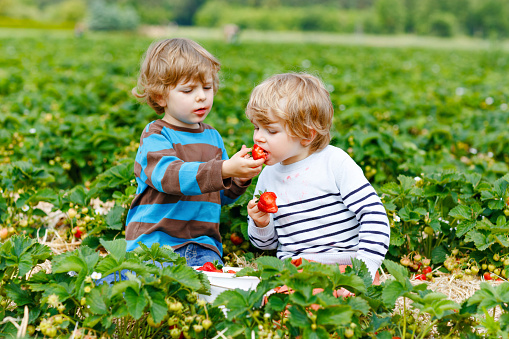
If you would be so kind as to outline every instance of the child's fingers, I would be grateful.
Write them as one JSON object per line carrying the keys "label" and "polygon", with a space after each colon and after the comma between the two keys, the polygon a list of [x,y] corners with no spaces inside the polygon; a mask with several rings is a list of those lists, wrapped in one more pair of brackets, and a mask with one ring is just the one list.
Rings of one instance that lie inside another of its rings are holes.
{"label": "child's fingers", "polygon": [[249,201],[247,206],[249,210],[250,209],[253,209],[258,206],[257,205],[256,199],[253,199]]}
{"label": "child's fingers", "polygon": [[241,150],[240,150],[236,153],[241,157],[245,157],[251,150],[252,149],[248,148],[244,145],[243,144]]}
{"label": "child's fingers", "polygon": [[248,167],[255,168],[260,167],[264,164],[265,160],[265,159],[261,158],[263,159],[254,160],[248,159],[249,161],[248,165],[250,166]]}

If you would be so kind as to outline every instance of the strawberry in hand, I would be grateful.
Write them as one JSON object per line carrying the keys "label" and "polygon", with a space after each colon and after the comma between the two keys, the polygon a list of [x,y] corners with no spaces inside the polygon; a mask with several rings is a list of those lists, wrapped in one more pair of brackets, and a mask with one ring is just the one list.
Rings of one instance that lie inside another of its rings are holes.
{"label": "strawberry in hand", "polygon": [[267,159],[267,151],[266,151],[258,145],[256,144],[254,144],[254,145],[251,152],[254,160],[262,159]]}
{"label": "strawberry in hand", "polygon": [[257,204],[259,210],[265,213],[275,213],[278,211],[278,207],[276,203],[277,195],[273,192],[264,192],[260,195],[257,195],[258,199],[258,203]]}

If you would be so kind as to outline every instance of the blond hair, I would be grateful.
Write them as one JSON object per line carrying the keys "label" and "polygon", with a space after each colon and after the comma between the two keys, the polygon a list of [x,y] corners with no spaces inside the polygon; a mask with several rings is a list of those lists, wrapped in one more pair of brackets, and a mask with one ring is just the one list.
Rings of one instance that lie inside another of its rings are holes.
{"label": "blond hair", "polygon": [[135,96],[142,99],[159,114],[164,113],[164,108],[157,103],[158,99],[164,96],[167,91],[173,88],[180,83],[186,83],[190,81],[200,82],[204,84],[212,77],[214,94],[217,92],[219,81],[218,73],[220,69],[220,63],[215,57],[200,45],[192,40],[181,38],[174,38],[154,42],[150,45],[143,58],[138,79],[137,87],[133,88],[132,93]]}
{"label": "blond hair", "polygon": [[[272,76],[254,88],[246,109],[246,114],[249,119],[265,126],[280,121],[284,124],[287,131],[291,136],[303,139],[312,139],[314,129],[316,135],[310,145],[310,150],[314,152],[327,146],[331,140],[330,131],[334,112],[330,96],[320,79],[312,75],[304,73],[286,73]],[[278,121],[271,121],[268,116],[269,111],[275,116]]]}

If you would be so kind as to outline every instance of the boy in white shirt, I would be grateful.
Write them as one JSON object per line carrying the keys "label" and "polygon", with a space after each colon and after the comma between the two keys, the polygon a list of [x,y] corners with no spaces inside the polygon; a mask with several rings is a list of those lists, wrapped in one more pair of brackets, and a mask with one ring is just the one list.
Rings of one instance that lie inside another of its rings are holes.
{"label": "boy in white shirt", "polygon": [[277,198],[278,212],[266,214],[258,209],[256,198],[248,203],[248,231],[250,240],[255,247],[266,250],[277,249],[277,257],[281,259],[292,258],[302,258],[328,264],[351,265],[351,258],[357,258],[365,262],[373,279],[378,282],[377,270],[381,265],[389,246],[390,228],[385,209],[378,195],[364,175],[362,170],[346,152],[339,148],[330,145],[330,130],[334,113],[329,94],[319,79],[312,75],[301,73],[288,73],[271,76],[254,89],[246,109],[246,114],[255,127],[253,141],[266,151],[266,165],[258,179],[255,195],[265,191],[275,192]]}

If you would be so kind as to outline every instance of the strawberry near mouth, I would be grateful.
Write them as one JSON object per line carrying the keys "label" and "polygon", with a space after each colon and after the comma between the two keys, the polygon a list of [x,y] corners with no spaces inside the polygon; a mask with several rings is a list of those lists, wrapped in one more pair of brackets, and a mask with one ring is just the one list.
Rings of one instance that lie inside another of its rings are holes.
{"label": "strawberry near mouth", "polygon": [[251,151],[254,160],[257,160],[263,158],[264,158],[266,161],[269,155],[269,152],[268,152],[257,144],[256,143],[253,147],[252,152]]}

